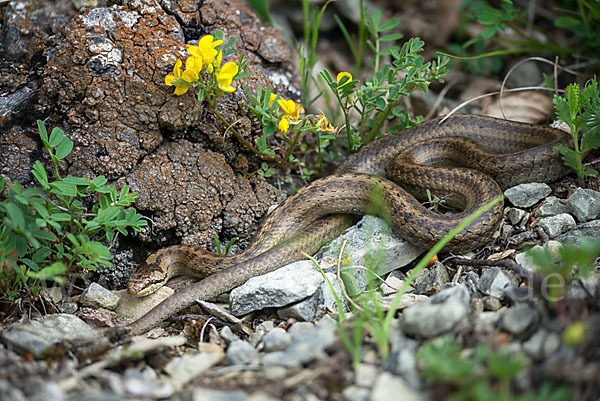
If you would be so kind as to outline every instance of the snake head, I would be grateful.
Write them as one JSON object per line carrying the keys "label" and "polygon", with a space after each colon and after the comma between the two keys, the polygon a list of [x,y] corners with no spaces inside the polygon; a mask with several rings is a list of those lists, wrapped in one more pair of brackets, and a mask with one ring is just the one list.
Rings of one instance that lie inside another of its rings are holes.
{"label": "snake head", "polygon": [[155,292],[167,282],[170,277],[167,270],[160,263],[145,263],[134,269],[129,278],[127,290],[129,294],[136,296],[146,296]]}

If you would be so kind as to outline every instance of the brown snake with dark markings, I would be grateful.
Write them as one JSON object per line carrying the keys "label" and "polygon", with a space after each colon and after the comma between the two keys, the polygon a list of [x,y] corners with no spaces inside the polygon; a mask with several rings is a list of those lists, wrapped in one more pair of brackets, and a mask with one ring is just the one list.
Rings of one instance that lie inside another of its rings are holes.
{"label": "brown snake with dark markings", "polygon": [[[572,139],[569,133],[547,127],[478,116],[457,115],[440,124],[439,119],[427,122],[398,133],[381,138],[363,147],[360,152],[348,157],[333,175],[316,181],[296,193],[266,217],[249,247],[239,255],[223,257],[192,246],[176,245],[158,251],[133,273],[130,279],[129,292],[141,294],[154,283],[158,289],[171,275],[191,272],[204,279],[176,293],[124,329],[132,334],[145,332],[166,318],[193,304],[198,299],[209,299],[237,287],[252,277],[264,274],[303,257],[300,252],[313,253],[352,224],[352,215],[364,215],[371,204],[379,205],[380,209],[368,212],[385,217],[397,233],[407,240],[425,248],[431,247],[468,215],[501,193],[501,189],[525,182],[550,182],[563,176],[567,172],[554,146],[569,146]],[[502,220],[503,204],[499,203],[460,233],[450,242],[446,249],[463,250],[472,249],[487,242]],[[452,194],[447,200],[448,204],[463,210],[451,216],[435,214],[423,206],[409,192],[422,200],[425,189],[440,194]],[[386,171],[396,183],[380,176]]]}

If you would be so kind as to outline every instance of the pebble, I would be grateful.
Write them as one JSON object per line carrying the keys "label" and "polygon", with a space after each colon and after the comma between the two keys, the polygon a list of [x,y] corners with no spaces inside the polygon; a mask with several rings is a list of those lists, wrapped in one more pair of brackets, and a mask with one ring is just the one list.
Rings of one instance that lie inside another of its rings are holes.
{"label": "pebble", "polygon": [[538,226],[542,228],[550,238],[554,238],[576,227],[576,223],[574,217],[567,213],[563,213],[558,215],[542,218],[537,222]]}
{"label": "pebble", "polygon": [[96,309],[102,308],[113,311],[117,308],[120,298],[100,285],[93,282],[84,290],[79,299],[81,305]]}
{"label": "pebble", "polygon": [[292,336],[282,328],[275,328],[268,333],[264,335],[262,339],[265,352],[284,351],[291,344],[292,340]]}
{"label": "pebble", "polygon": [[589,189],[577,188],[568,199],[566,205],[567,210],[575,216],[579,222],[587,222],[596,219],[600,214],[600,192]]}
{"label": "pebble", "polygon": [[363,388],[356,386],[350,386],[341,391],[345,401],[369,401],[370,393],[370,389]]}
{"label": "pebble", "polygon": [[433,266],[422,271],[419,274],[415,279],[413,286],[416,294],[432,295],[440,291],[444,285],[450,281],[450,277],[447,269],[441,262],[435,262]]}
{"label": "pebble", "polygon": [[478,281],[477,285],[481,292],[492,297],[500,299],[504,296],[504,291],[507,286],[510,285],[510,281],[506,274],[503,271],[496,267],[492,267],[484,270],[481,276]]}
{"label": "pebble", "polygon": [[553,216],[567,212],[567,208],[565,204],[559,198],[552,196],[548,196],[544,201],[540,207],[535,211],[534,216],[537,217],[548,217]]}
{"label": "pebble", "polygon": [[[492,296],[484,296],[482,299],[483,305],[485,309],[486,310],[491,311],[495,311],[499,310],[502,306],[501,302],[499,299]],[[503,292],[504,294],[504,289]]]}
{"label": "pebble", "polygon": [[408,334],[426,338],[431,338],[451,331],[456,328],[459,324],[467,315],[470,299],[469,293],[465,286],[459,284],[445,289],[434,295],[427,300],[408,307],[402,312],[401,325],[402,329]]}
{"label": "pebble", "polygon": [[400,377],[384,371],[378,376],[372,391],[370,401],[395,401],[399,400],[408,401],[423,401],[427,399],[424,393],[413,389]]}
{"label": "pebble", "polygon": [[517,208],[507,208],[506,214],[509,220],[513,226],[522,226],[526,223],[529,216],[529,213],[521,209]]}
{"label": "pebble", "polygon": [[533,358],[540,360],[547,358],[556,352],[560,346],[560,338],[558,334],[543,329],[539,329],[534,335],[532,335],[530,339],[523,343],[523,349]]}
{"label": "pebble", "polygon": [[[323,317],[328,310],[337,310],[337,305],[328,283],[324,279],[320,286],[314,294],[303,300],[294,304],[278,309],[276,314],[282,319],[292,318],[301,321],[313,321]],[[341,301],[343,307],[345,308],[347,303],[340,286],[340,282],[335,273],[325,273],[329,281],[332,285],[336,294]]]}
{"label": "pebble", "polygon": [[479,334],[484,335],[490,334],[496,332],[496,326],[501,316],[499,312],[485,311],[478,314],[475,320],[474,325],[474,331]]}
{"label": "pebble", "polygon": [[416,356],[416,351],[418,346],[418,342],[402,335],[396,335],[392,342],[391,352],[384,362],[382,366],[384,370],[401,377],[406,381],[409,386],[415,389],[419,389],[421,386],[421,380],[417,369]]}
{"label": "pebble", "polygon": [[225,355],[222,349],[215,345],[210,345],[202,350],[204,351],[194,354],[188,354],[171,359],[163,369],[167,374],[170,382],[176,390],[180,390],[190,381],[199,376],[208,369],[220,362],[224,359]]}
{"label": "pebble", "polygon": [[514,335],[518,335],[522,334],[531,327],[532,327],[537,319],[537,314],[534,309],[526,305],[517,305],[504,312],[500,319],[500,327],[506,331]]}
{"label": "pebble", "polygon": [[321,274],[310,261],[298,261],[267,274],[249,279],[246,283],[232,290],[229,297],[231,313],[236,316],[242,316],[254,311],[261,310],[268,307],[282,307],[302,300],[314,294],[320,287],[324,280]]}
{"label": "pebble", "polygon": [[513,206],[526,208],[532,206],[551,193],[551,189],[546,183],[525,183],[507,189],[504,194]]}
{"label": "pebble", "polygon": [[355,370],[355,384],[362,387],[372,387],[376,380],[380,370],[379,366],[364,363],[360,363]]}
{"label": "pebble", "polygon": [[1,333],[0,337],[5,344],[24,354],[32,353],[36,357],[40,357],[46,349],[58,343],[67,342],[76,346],[98,342],[98,332],[89,326],[82,320],[76,316],[65,314],[55,314],[46,316],[36,320],[31,320],[8,329]]}
{"label": "pebble", "polygon": [[579,243],[582,237],[587,237],[596,238],[600,237],[600,220],[594,220],[584,223],[580,223],[573,229],[569,231],[558,236],[555,240],[565,243]]}
{"label": "pebble", "polygon": [[229,326],[225,326],[221,329],[220,334],[221,336],[228,344],[240,339],[231,329]]}
{"label": "pebble", "polygon": [[249,343],[246,341],[240,340],[236,340],[229,344],[226,353],[226,364],[230,365],[247,364],[251,363],[258,355],[258,351]]}
{"label": "pebble", "polygon": [[278,351],[265,354],[262,359],[263,366],[284,366],[290,368],[296,368],[312,360],[326,357],[325,351],[331,347],[336,341],[336,331],[337,323],[326,314],[315,326],[308,324],[312,327],[304,327],[293,330],[299,323],[292,326],[289,331],[292,336],[292,342],[288,348],[284,351]]}

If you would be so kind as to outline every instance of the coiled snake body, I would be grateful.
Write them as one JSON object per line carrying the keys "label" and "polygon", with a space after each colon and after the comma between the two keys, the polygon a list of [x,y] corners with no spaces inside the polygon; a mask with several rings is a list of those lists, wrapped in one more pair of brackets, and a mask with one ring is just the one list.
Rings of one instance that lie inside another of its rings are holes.
{"label": "coiled snake body", "polygon": [[[387,219],[395,231],[407,240],[425,248],[432,246],[464,218],[499,194],[502,189],[524,182],[550,182],[563,176],[566,171],[554,146],[569,146],[571,135],[557,129],[478,116],[456,115],[441,123],[436,119],[370,143],[359,152],[348,157],[332,176],[315,181],[289,198],[264,220],[251,244],[241,254],[229,257],[219,256],[195,247],[178,245],[163,249],[150,256],[130,277],[129,292],[142,295],[152,292],[175,274],[191,273],[204,279],[174,294],[126,328],[132,334],[144,332],[171,315],[191,305],[198,299],[209,299],[240,285],[252,277],[267,273],[303,257],[300,252],[313,253],[353,223],[352,215],[377,214]],[[460,250],[472,249],[488,241],[501,222],[504,205],[498,204],[453,239],[445,249]],[[451,216],[435,214],[421,205],[418,199],[424,198],[425,188],[437,194],[451,194],[447,199],[449,205],[463,210]],[[382,176],[392,177],[395,183]]]}

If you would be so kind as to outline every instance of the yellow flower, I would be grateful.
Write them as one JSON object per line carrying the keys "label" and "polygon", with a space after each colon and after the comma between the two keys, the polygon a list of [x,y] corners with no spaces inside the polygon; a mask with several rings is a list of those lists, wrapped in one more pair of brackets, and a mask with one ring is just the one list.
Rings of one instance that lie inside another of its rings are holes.
{"label": "yellow flower", "polygon": [[277,95],[273,93],[270,94],[269,107],[272,107],[273,103],[277,97]]}
{"label": "yellow flower", "polygon": [[330,124],[329,123],[327,117],[323,114],[321,114],[317,116],[318,120],[319,128],[322,131],[331,133],[335,132],[335,128]]}
{"label": "yellow flower", "polygon": [[[182,61],[178,59],[174,67],[172,76],[171,74],[166,76],[165,81],[166,85],[171,86],[176,86],[174,94],[179,96],[184,94],[190,89],[192,83],[198,81],[198,74],[193,70],[181,71]],[[183,84],[175,81],[182,79],[189,84]]]}
{"label": "yellow flower", "polygon": [[284,115],[280,121],[278,125],[279,130],[284,133],[287,132],[287,131],[289,127],[289,123],[288,118],[289,120],[289,115]]}
{"label": "yellow flower", "polygon": [[343,84],[338,86],[338,89],[344,86],[352,81],[352,75],[348,72],[342,72],[338,73],[336,78],[338,83],[340,82],[343,77],[348,77],[348,80],[344,83]]}
{"label": "yellow flower", "polygon": [[189,45],[187,49],[189,53],[193,56],[198,57],[202,60],[203,64],[208,67],[213,61],[219,52],[214,48],[224,42],[221,40],[214,41],[214,37],[211,35],[206,35],[200,39],[197,46]]}
{"label": "yellow flower", "polygon": [[237,75],[238,71],[238,65],[234,62],[228,62],[223,65],[223,67],[217,72],[216,77],[219,88],[225,92],[233,92],[237,89],[231,85],[233,78]]}
{"label": "yellow flower", "polygon": [[202,69],[203,63],[202,59],[198,57],[192,56],[187,58],[186,63],[186,71],[188,71],[195,72],[197,76],[198,75]]}

